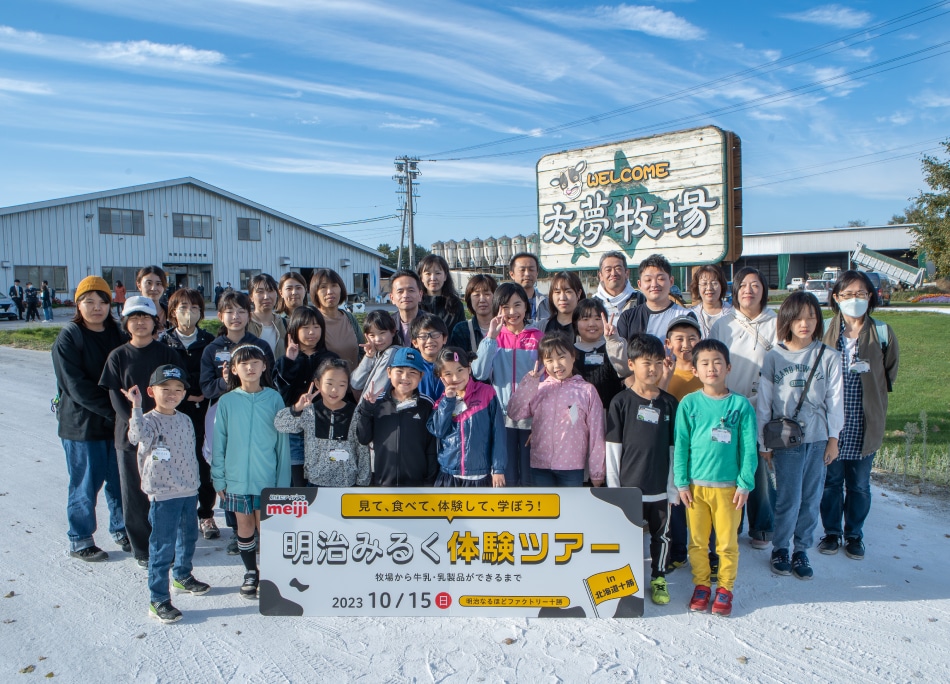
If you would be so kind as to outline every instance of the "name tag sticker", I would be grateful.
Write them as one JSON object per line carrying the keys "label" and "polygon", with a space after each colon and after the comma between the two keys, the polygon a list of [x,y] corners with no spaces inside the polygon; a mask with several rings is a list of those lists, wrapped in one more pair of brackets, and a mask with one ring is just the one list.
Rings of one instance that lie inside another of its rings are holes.
{"label": "name tag sticker", "polygon": [[347,461],[350,457],[348,451],[339,449],[329,451],[329,457],[331,461]]}
{"label": "name tag sticker", "polygon": [[152,453],[152,461],[169,461],[171,458],[171,453],[168,448],[163,446],[159,446],[154,449]]}
{"label": "name tag sticker", "polygon": [[712,441],[725,444],[731,444],[731,434],[730,430],[720,427],[712,429],[711,434]]}
{"label": "name tag sticker", "polygon": [[219,365],[223,363],[230,363],[231,353],[229,350],[220,350],[215,353],[215,362]]}
{"label": "name tag sticker", "polygon": [[658,409],[648,406],[639,406],[637,414],[637,419],[641,421],[657,424],[659,421],[660,413]]}
{"label": "name tag sticker", "polygon": [[601,353],[586,353],[584,359],[585,365],[602,365],[604,362],[604,355]]}
{"label": "name tag sticker", "polygon": [[416,399],[409,399],[404,401],[399,402],[396,407],[398,412],[407,409],[416,407],[417,403]]}
{"label": "name tag sticker", "polygon": [[855,374],[859,374],[868,373],[870,370],[870,366],[869,361],[865,360],[855,359],[849,368],[850,373]]}

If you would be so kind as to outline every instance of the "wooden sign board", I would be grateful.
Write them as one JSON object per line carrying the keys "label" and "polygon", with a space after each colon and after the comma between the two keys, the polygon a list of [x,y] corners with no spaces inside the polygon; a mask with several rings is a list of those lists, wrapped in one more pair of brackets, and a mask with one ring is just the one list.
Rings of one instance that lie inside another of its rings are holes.
{"label": "wooden sign board", "polygon": [[741,194],[741,142],[737,135],[711,126],[547,155],[537,163],[540,252],[541,264],[549,271],[598,268],[600,255],[609,251],[622,251],[634,265],[650,254],[661,253],[675,266],[710,264],[739,259],[742,247]]}

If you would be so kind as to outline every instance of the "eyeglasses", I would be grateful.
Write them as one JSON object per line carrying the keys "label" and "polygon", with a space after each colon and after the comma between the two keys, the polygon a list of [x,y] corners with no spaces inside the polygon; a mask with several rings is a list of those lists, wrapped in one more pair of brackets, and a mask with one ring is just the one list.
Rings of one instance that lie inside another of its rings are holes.
{"label": "eyeglasses", "polygon": [[422,341],[433,340],[437,341],[443,337],[442,332],[423,332],[415,335],[414,339]]}
{"label": "eyeglasses", "polygon": [[863,291],[861,292],[842,292],[837,295],[837,299],[846,301],[853,299],[866,300],[870,297],[869,293]]}

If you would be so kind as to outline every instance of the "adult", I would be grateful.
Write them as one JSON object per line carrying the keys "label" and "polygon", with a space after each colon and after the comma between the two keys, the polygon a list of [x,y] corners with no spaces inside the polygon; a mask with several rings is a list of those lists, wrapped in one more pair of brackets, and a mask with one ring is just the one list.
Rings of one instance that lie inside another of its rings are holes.
{"label": "adult", "polygon": [[290,271],[283,274],[278,283],[278,287],[280,298],[276,311],[287,319],[299,307],[308,304],[307,293],[307,283],[303,276],[297,272]]}
{"label": "adult", "polygon": [[99,491],[104,487],[109,513],[109,531],[113,538],[126,552],[130,551],[122,510],[119,471],[114,441],[115,415],[108,392],[99,386],[98,382],[110,352],[124,343],[125,338],[111,314],[110,288],[105,280],[97,276],[88,276],[81,281],[76,291],[76,314],[57,336],[51,351],[59,401],[56,406],[58,433],[64,447],[68,476],[67,509],[69,556],[88,562],[103,561],[109,555],[94,543],[96,527],[96,504]]}
{"label": "adult", "polygon": [[253,306],[247,329],[250,333],[262,339],[268,343],[273,351],[275,359],[283,357],[286,351],[287,321],[281,316],[276,314],[275,308],[280,300],[279,287],[272,275],[262,273],[253,277],[249,283],[250,298]]}
{"label": "adult", "polygon": [[43,280],[41,284],[40,293],[41,304],[44,312],[44,322],[53,322],[53,291],[49,286],[48,281]]}
{"label": "adult", "polygon": [[114,293],[113,303],[115,306],[115,312],[116,316],[121,316],[126,299],[126,289],[121,280],[116,280],[114,287],[115,295]]}
{"label": "adult", "polygon": [[548,298],[536,290],[536,285],[540,269],[540,262],[536,255],[526,252],[521,252],[516,254],[510,259],[508,276],[513,281],[521,285],[528,297],[529,307],[527,325],[536,325],[550,316]]}
{"label": "adult", "polygon": [[27,310],[26,321],[29,322],[34,320],[39,321],[39,313],[40,297],[38,289],[28,280],[24,293],[25,302]]}
{"label": "adult", "polygon": [[406,269],[402,269],[393,274],[390,280],[390,295],[391,301],[398,311],[392,314],[397,326],[396,342],[402,346],[411,347],[412,340],[410,329],[412,322],[424,313],[420,308],[424,286],[423,282],[416,272]]}
{"label": "adult", "polygon": [[220,299],[223,295],[224,291],[220,281],[216,281],[215,286],[213,290],[214,298],[214,304],[215,308],[217,310]]}
{"label": "adult", "polygon": [[354,315],[341,307],[347,302],[347,291],[342,277],[333,269],[322,268],[314,271],[310,283],[310,296],[313,303],[323,316],[325,322],[324,333],[326,348],[348,362],[351,371],[359,365],[361,345],[365,343],[363,332]]}
{"label": "adult", "polygon": [[[712,325],[709,337],[723,342],[730,351],[731,370],[727,378],[727,388],[746,397],[755,407],[761,370],[766,354],[776,343],[776,313],[767,307],[768,288],[764,275],[756,269],[747,267],[739,270],[734,279],[735,306]],[[750,493],[746,509],[751,545],[758,550],[768,548],[772,539],[775,490],[768,473],[768,466],[760,454],[758,461],[754,490]]]}
{"label": "adult", "polygon": [[204,297],[205,289],[202,283],[199,282],[196,288],[195,288],[201,296],[204,301]]}
{"label": "adult", "polygon": [[843,540],[845,555],[858,561],[864,558],[863,527],[871,505],[870,477],[874,456],[883,441],[889,394],[897,377],[899,362],[898,341],[890,325],[874,320],[870,315],[880,302],[877,291],[866,274],[851,269],[839,275],[831,294],[830,306],[834,314],[826,328],[824,342],[841,353],[845,425],[839,437],[839,458],[827,467],[821,506],[824,536],[819,545],[819,552],[829,555],[836,553]]}
{"label": "adult", "polygon": [[583,286],[577,273],[572,271],[562,271],[554,276],[551,281],[549,291],[549,303],[553,313],[544,324],[543,329],[544,333],[558,332],[566,335],[571,341],[577,337],[576,326],[577,317],[576,312],[578,303],[586,297]]}
{"label": "adult", "polygon": [[159,322],[156,331],[156,337],[170,326],[168,319],[168,309],[167,300],[164,296],[168,285],[167,275],[162,267],[155,265],[151,265],[140,268],[136,275],[136,285],[141,295],[151,299],[156,309]]}
{"label": "adult", "polygon": [[19,320],[23,320],[24,304],[24,290],[20,283],[20,279],[15,279],[13,284],[9,290],[9,295],[16,307]]}
{"label": "adult", "polygon": [[459,323],[451,330],[449,346],[455,346],[472,353],[477,353],[478,345],[488,332],[492,317],[492,308],[493,296],[498,284],[493,276],[485,274],[476,274],[467,282],[464,298],[466,306],[472,317]]}
{"label": "adult", "polygon": [[653,254],[640,262],[637,286],[645,298],[645,302],[625,309],[617,319],[616,326],[618,334],[629,342],[637,334],[651,334],[664,343],[671,321],[683,316],[696,316],[687,309],[679,305],[670,295],[671,288],[674,283],[671,266],[667,259],[659,254]]}
{"label": "adult", "polygon": [[448,330],[452,332],[457,324],[466,320],[465,310],[461,300],[458,295],[446,260],[439,255],[429,254],[418,264],[417,271],[423,281],[424,291],[421,307],[423,311],[434,314],[444,321]]}
{"label": "adult", "polygon": [[204,316],[205,300],[197,290],[181,288],[173,293],[169,300],[169,319],[174,327],[161,334],[159,341],[179,352],[182,356],[181,365],[187,372],[189,392],[177,409],[192,419],[195,435],[195,454],[198,464],[199,480],[197,513],[200,531],[205,539],[214,539],[220,535],[214,519],[214,508],[217,498],[210,472],[210,465],[201,452],[205,436],[205,420],[210,401],[202,393],[200,386],[201,361],[204,350],[214,339],[213,335],[198,326]]}
{"label": "adult", "polygon": [[690,292],[694,305],[690,309],[696,316],[702,328],[702,337],[708,337],[713,324],[729,311],[733,307],[723,301],[728,285],[726,278],[721,268],[717,265],[705,265],[697,268],[694,272],[690,287]]}
{"label": "adult", "polygon": [[593,296],[601,300],[607,310],[608,318],[616,320],[625,309],[644,303],[644,297],[638,290],[634,289],[629,280],[629,273],[625,255],[618,251],[610,251],[603,254],[600,259],[598,273],[599,286],[597,291]]}

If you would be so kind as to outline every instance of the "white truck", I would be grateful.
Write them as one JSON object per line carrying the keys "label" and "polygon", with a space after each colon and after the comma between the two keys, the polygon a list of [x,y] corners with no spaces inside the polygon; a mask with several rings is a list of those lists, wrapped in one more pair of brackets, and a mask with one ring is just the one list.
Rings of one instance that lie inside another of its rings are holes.
{"label": "white truck", "polygon": [[899,282],[910,288],[917,288],[923,283],[926,275],[926,269],[913,267],[898,260],[869,249],[862,243],[858,242],[855,250],[851,256],[851,261],[866,271],[872,271],[880,273],[893,281]]}

